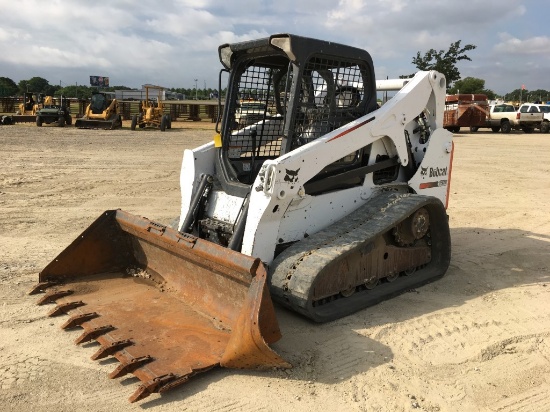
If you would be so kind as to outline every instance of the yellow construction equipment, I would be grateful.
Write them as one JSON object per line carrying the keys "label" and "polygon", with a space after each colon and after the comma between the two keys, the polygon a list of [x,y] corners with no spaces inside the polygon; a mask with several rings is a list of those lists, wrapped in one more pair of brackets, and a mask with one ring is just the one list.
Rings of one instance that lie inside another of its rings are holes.
{"label": "yellow construction equipment", "polygon": [[[12,116],[14,122],[34,122],[36,119],[36,112],[44,106],[44,94],[31,92],[24,93],[24,101],[18,105],[18,109],[14,116]],[[52,99],[51,95],[46,97],[47,98]]]}
{"label": "yellow construction equipment", "polygon": [[103,129],[114,129],[122,127],[122,118],[120,114],[118,101],[113,97],[112,93],[104,92],[93,92],[90,103],[87,107],[83,117],[77,119],[74,126],[78,128]]}
{"label": "yellow construction equipment", "polygon": [[[131,126],[131,130],[135,130],[137,127],[142,128],[149,127],[158,128],[162,131],[164,131],[171,128],[171,120],[170,115],[164,113],[164,106],[162,98],[162,92],[164,88],[157,86],[145,85],[146,98],[141,102],[139,114],[132,115]],[[155,100],[150,100],[149,93],[150,89],[159,91]]]}

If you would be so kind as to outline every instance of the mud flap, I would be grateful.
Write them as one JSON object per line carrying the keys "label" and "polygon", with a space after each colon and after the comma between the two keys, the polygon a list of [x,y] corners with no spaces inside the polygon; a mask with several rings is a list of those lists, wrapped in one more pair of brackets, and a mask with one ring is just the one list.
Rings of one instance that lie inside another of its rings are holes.
{"label": "mud flap", "polygon": [[30,294],[45,292],[37,304],[56,303],[49,316],[69,315],[61,327],[65,329],[80,327],[84,332],[74,343],[96,341],[100,345],[92,360],[113,356],[121,363],[109,376],[115,378],[131,373],[143,382],[129,400],[134,402],[156,392],[162,393],[185,382],[192,376],[217,366],[260,369],[291,366],[267,346],[281,337],[272,302],[266,284],[266,272],[261,261],[120,210],[105,212],[39,274],[39,282]]}

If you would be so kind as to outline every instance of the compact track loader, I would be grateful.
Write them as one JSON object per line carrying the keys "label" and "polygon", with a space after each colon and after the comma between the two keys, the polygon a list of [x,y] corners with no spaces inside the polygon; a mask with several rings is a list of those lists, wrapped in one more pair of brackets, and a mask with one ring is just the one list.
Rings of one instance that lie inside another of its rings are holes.
{"label": "compact track loader", "polygon": [[[50,315],[68,314],[64,328],[82,327],[84,331],[77,343],[94,340],[101,344],[93,359],[112,355],[121,363],[110,376],[132,373],[143,382],[130,400],[135,401],[155,392],[163,392],[187,381],[191,376],[217,366],[244,368],[290,367],[268,346],[280,337],[272,299],[319,323],[342,317],[443,276],[450,262],[450,237],[446,207],[450,184],[453,147],[452,134],[443,128],[446,79],[438,72],[420,72],[410,79],[376,82],[371,57],[366,51],[344,45],[280,33],[264,39],[219,46],[219,56],[228,80],[224,111],[214,141],[184,153],[181,174],[181,216],[175,229],[119,210],[106,212],[40,273],[34,293],[45,292],[39,303],[56,303]],[[251,98],[266,104],[265,116],[242,128],[234,119],[241,100]],[[377,89],[399,90],[382,108],[377,105]]]}
{"label": "compact track loader", "polygon": [[122,127],[122,119],[120,114],[118,101],[107,93],[103,92],[93,92],[90,103],[87,107],[83,117],[79,118],[75,121],[75,127],[79,128],[102,129],[114,129]]}
{"label": "compact track loader", "polygon": [[[170,115],[164,113],[164,105],[161,97],[162,87],[145,85],[146,95],[145,100],[141,102],[139,114],[132,115],[131,126],[131,130],[135,130],[136,127],[143,128],[149,127],[150,128],[157,128],[163,131],[171,128],[171,120]],[[149,89],[153,89],[158,91],[158,95],[156,101],[150,100],[149,93]]]}

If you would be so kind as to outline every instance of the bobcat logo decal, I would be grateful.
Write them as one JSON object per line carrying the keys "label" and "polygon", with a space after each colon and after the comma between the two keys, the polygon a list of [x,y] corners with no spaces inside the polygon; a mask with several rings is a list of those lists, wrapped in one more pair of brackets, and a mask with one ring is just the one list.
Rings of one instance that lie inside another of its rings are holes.
{"label": "bobcat logo decal", "polygon": [[426,176],[428,171],[428,167],[421,167],[421,174],[422,176]]}
{"label": "bobcat logo decal", "polygon": [[296,170],[294,171],[295,170],[284,169],[286,170],[286,174],[284,178],[285,183],[286,182],[295,183],[298,181],[298,173],[300,169],[300,168]]}

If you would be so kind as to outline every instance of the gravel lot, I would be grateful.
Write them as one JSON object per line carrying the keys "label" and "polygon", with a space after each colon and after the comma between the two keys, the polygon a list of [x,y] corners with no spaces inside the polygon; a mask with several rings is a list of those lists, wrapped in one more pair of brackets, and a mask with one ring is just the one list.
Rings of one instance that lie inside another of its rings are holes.
{"label": "gravel lot", "polygon": [[37,280],[37,273],[106,209],[120,208],[166,224],[179,214],[179,171],[183,150],[211,140],[214,132],[212,123],[176,123],[168,132],[119,130],[103,131],[28,125],[0,126],[1,173],[0,181],[0,411],[139,411],[308,411],[324,409],[338,411],[527,411],[550,410],[550,151],[550,135],[514,133],[508,135],[488,133],[456,134],[449,210],[453,250],[451,268],[443,279],[348,317],[323,325],[314,324],[276,306],[283,337],[273,347],[294,366],[292,370],[263,372],[217,369],[191,379],[187,384],[163,395],[154,395],[135,405],[126,400],[139,384],[136,378],[109,380],[106,375],[117,365],[111,360],[96,362],[89,359],[97,348],[92,344],[77,346],[71,343],[79,333],[60,330],[61,320],[46,317],[47,309],[35,305],[36,297],[25,294]]}

